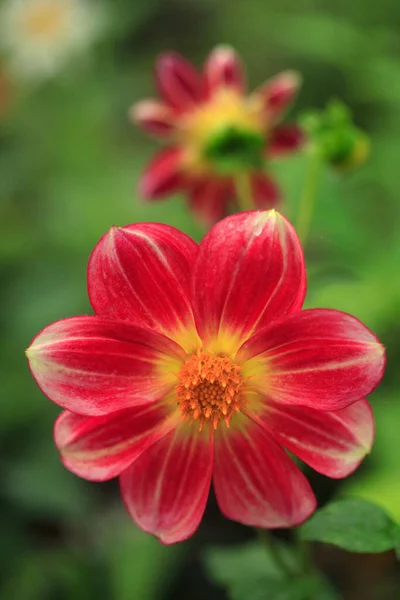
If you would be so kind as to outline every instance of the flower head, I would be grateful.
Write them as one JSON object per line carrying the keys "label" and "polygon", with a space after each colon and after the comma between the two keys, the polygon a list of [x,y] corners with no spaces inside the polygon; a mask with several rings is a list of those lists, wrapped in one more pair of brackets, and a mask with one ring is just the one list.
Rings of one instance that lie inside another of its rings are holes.
{"label": "flower head", "polygon": [[23,78],[38,79],[51,76],[66,64],[72,55],[88,46],[99,32],[102,20],[99,9],[83,0],[7,0],[1,10],[0,15],[0,43],[4,50],[9,56],[9,63],[16,76]]}
{"label": "flower head", "polygon": [[375,336],[353,316],[330,309],[301,310],[306,290],[305,267],[301,248],[293,227],[277,212],[239,212],[215,225],[199,245],[185,234],[164,224],[144,223],[109,230],[95,247],[88,265],[88,290],[95,315],[66,319],[48,326],[35,338],[27,352],[33,376],[46,396],[66,409],[55,423],[55,441],[65,466],[80,477],[100,481],[120,476],[122,497],[136,525],[168,544],[189,538],[200,524],[213,478],[218,505],[225,516],[242,523],[266,528],[287,527],[304,521],[315,510],[315,498],[304,475],[282,448],[287,449],[318,471],[335,479],[351,474],[371,448],[374,430],[371,410],[364,397],[379,383],[384,371],[384,349]]}
{"label": "flower head", "polygon": [[201,74],[179,54],[169,53],[161,55],[156,64],[156,80],[161,100],[143,100],[131,108],[131,118],[146,131],[167,141],[169,146],[157,154],[144,173],[140,185],[140,192],[147,199],[155,199],[178,190],[187,193],[190,207],[203,219],[210,222],[218,220],[226,213],[227,205],[235,196],[235,175],[245,172],[250,178],[251,193],[255,208],[271,208],[279,202],[280,192],[273,180],[263,172],[263,167],[268,158],[285,154],[298,148],[303,140],[301,130],[295,125],[277,126],[278,122],[296,95],[300,82],[298,74],[291,71],[281,73],[251,94],[247,95],[244,68],[232,47],[220,46],[211,53]]}

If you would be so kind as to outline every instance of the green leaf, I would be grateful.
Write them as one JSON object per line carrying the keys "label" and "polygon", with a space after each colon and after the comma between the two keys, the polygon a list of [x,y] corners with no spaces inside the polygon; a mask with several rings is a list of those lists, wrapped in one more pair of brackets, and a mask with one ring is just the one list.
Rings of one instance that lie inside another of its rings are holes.
{"label": "green leaf", "polygon": [[318,574],[304,575],[300,573],[299,561],[290,547],[275,540],[275,544],[280,551],[282,560],[287,566],[289,571],[293,572],[293,576],[288,577],[282,571],[263,545],[257,542],[230,548],[212,548],[207,551],[205,557],[206,568],[212,580],[228,590],[229,598],[233,600],[284,600],[308,600],[311,594],[314,600],[335,600],[336,596],[326,583]]}
{"label": "green leaf", "polygon": [[179,544],[172,546],[164,546],[158,540],[134,527],[128,520],[127,516],[123,513],[118,512],[115,516],[112,527],[107,529],[101,544],[104,555],[104,559],[108,564],[109,576],[112,592],[111,597],[120,600],[132,600],[136,598],[143,600],[154,600],[160,597],[161,590],[165,593],[174,577],[178,571],[184,558],[185,546],[187,552],[187,545]]}
{"label": "green leaf", "polygon": [[307,600],[311,597],[315,600],[334,600],[336,596],[327,589],[319,578],[315,576],[305,576],[289,580],[280,580],[269,578],[262,578],[255,580],[248,586],[245,585],[232,588],[230,591],[230,596],[231,600],[264,600],[268,597],[268,600]]}
{"label": "green leaf", "polygon": [[[241,546],[226,548],[212,548],[207,550],[205,557],[206,566],[214,581],[223,585],[228,584],[240,585],[244,582],[250,582],[255,579],[265,576],[271,578],[282,578],[282,573],[271,555],[267,553],[266,548],[258,542],[251,542]],[[297,566],[296,558],[287,546],[279,543],[279,548],[281,552],[282,560],[287,564],[289,569],[295,570]]]}
{"label": "green leaf", "polygon": [[398,525],[380,507],[362,499],[344,499],[332,503],[316,512],[299,530],[301,539],[317,541],[333,544],[352,552],[379,553],[395,548]]}

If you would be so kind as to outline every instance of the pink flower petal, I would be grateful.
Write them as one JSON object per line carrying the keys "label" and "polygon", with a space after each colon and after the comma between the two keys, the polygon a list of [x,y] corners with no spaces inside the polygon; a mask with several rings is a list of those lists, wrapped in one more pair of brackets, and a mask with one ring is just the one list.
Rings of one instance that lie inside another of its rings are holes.
{"label": "pink flower petal", "polygon": [[164,437],[145,452],[121,476],[121,492],[128,511],[137,525],[145,531],[158,537],[163,544],[171,544],[185,540],[193,534],[199,525],[205,508],[209,492],[212,471],[213,439],[209,427],[200,434],[194,424],[190,432],[188,423],[184,423],[176,430]]}
{"label": "pink flower petal", "polygon": [[65,410],[56,421],[54,431],[55,442],[60,452],[63,465],[75,474],[86,479],[96,481],[104,481],[117,476],[137,459],[140,454],[175,427],[179,414],[175,419],[170,417],[171,409],[163,403],[136,407],[119,411],[106,415],[95,417],[79,415]]}
{"label": "pink flower petal", "polygon": [[305,135],[303,131],[299,126],[293,124],[291,125],[283,125],[276,128],[272,131],[268,140],[267,141],[267,153],[270,158],[284,156],[300,149],[303,145],[305,141]]}
{"label": "pink flower petal", "polygon": [[186,346],[185,337],[195,330],[190,299],[190,279],[194,263],[198,253],[198,245],[184,233],[168,225],[153,223],[139,223],[120,228],[113,228],[103,236],[95,248],[89,261],[88,272],[88,281],[89,295],[93,308],[98,315],[116,319],[128,320],[133,323],[165,334]]}
{"label": "pink flower petal", "polygon": [[171,52],[162,54],[157,61],[155,69],[157,86],[161,95],[167,103],[179,111],[185,111],[202,99],[202,85],[201,78],[190,62],[178,53]]}
{"label": "pink flower petal", "polygon": [[207,225],[212,225],[224,217],[229,198],[233,196],[232,191],[232,186],[230,182],[223,180],[206,179],[200,181],[193,185],[189,195],[189,204],[190,208],[198,219]]}
{"label": "pink flower petal", "polygon": [[166,396],[173,388],[176,382],[175,373],[186,356],[183,350],[174,342],[161,334],[126,323],[88,316],[71,318],[56,322],[43,329],[34,339],[27,353],[32,374],[42,391],[55,403],[73,412],[88,415],[102,415],[118,410],[152,402]]}
{"label": "pink flower petal", "polygon": [[139,182],[139,194],[146,200],[153,200],[178,191],[184,184],[184,177],[181,166],[181,150],[177,148],[166,148],[156,154],[147,166]]}
{"label": "pink flower petal", "polygon": [[237,53],[232,47],[222,45],[215,48],[210,54],[205,65],[204,72],[207,90],[211,94],[221,88],[227,87],[235,89],[240,93],[244,92],[246,86],[244,69],[241,61]]}
{"label": "pink flower petal", "polygon": [[216,224],[201,242],[198,257],[194,267],[193,280],[193,305],[197,327],[200,336],[207,345],[214,340],[220,347],[214,349],[221,352],[234,352],[245,338],[274,319],[288,315],[301,308],[306,288],[304,261],[301,247],[294,229],[284,217],[274,211],[251,211],[233,215]]}
{"label": "pink flower petal", "polygon": [[286,448],[317,471],[332,478],[339,478],[346,477],[355,470],[372,447],[374,435],[374,421],[370,406],[366,400],[362,399],[343,409],[334,412],[320,411],[301,406],[284,406],[266,400],[263,404],[263,412],[257,415],[256,420],[265,427],[276,440],[280,444]]}
{"label": "pink flower petal", "polygon": [[269,125],[279,119],[288,108],[297,94],[301,83],[301,77],[296,71],[286,71],[279,74],[270,80],[260,88],[254,92],[253,97],[259,100],[262,104]]}
{"label": "pink flower petal", "polygon": [[260,393],[274,401],[285,404],[301,405],[320,410],[339,410],[362,398],[371,392],[379,383],[383,375],[385,363],[385,350],[374,334],[355,318],[339,311],[326,309],[313,309],[299,312],[260,331],[246,342],[239,351],[237,357],[238,361],[247,361],[243,367],[245,376],[250,377],[249,384]]}
{"label": "pink flower petal", "polygon": [[214,486],[219,507],[226,517],[247,525],[265,528],[290,527],[299,524],[309,517],[315,509],[316,503],[313,493],[305,477],[293,462],[264,429],[249,420],[245,426],[237,429],[218,428],[215,440],[214,477]]}
{"label": "pink flower petal", "polygon": [[141,101],[133,105],[130,110],[129,113],[131,120],[148,133],[162,137],[170,134],[174,129],[175,116],[172,110],[165,104],[156,100],[149,99]]}
{"label": "pink flower petal", "polygon": [[268,209],[275,208],[280,204],[281,198],[281,193],[276,183],[268,176],[260,172],[252,174],[251,182],[252,196],[256,209]]}

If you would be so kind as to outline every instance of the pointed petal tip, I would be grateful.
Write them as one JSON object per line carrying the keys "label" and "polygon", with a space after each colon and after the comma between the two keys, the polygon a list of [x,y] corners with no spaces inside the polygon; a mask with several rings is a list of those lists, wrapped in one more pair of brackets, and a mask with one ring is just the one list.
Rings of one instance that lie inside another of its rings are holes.
{"label": "pointed petal tip", "polygon": [[146,202],[153,199],[155,195],[152,183],[149,178],[144,175],[139,181],[136,187],[138,193],[142,201]]}
{"label": "pointed petal tip", "polygon": [[35,344],[35,339],[39,336],[36,336],[32,341],[30,346],[24,351],[24,353],[28,361],[28,364],[31,371],[32,371],[33,367],[33,363],[35,363],[35,370],[41,365],[37,364],[36,364],[40,358],[40,348],[43,348],[44,344],[38,345],[40,344]]}
{"label": "pointed petal tip", "polygon": [[174,50],[168,50],[158,54],[156,58],[156,67],[164,67],[165,65],[169,66],[171,63],[176,61],[177,60],[185,60],[183,56],[181,54]]}
{"label": "pointed petal tip", "polygon": [[140,127],[146,132],[152,135],[160,137],[164,137],[170,134],[174,128],[174,117],[170,108],[163,102],[153,99],[144,99],[133,104],[128,110],[128,119],[134,124]]}
{"label": "pointed petal tip", "polygon": [[154,200],[176,192],[183,186],[182,159],[182,153],[180,149],[175,147],[167,147],[156,154],[147,166],[139,179],[138,188],[139,194],[146,200]]}
{"label": "pointed petal tip", "polygon": [[293,101],[301,84],[302,79],[300,74],[296,71],[288,70],[279,73],[269,80],[262,86],[254,92],[254,97],[259,99],[263,105],[266,113],[269,119],[269,123],[278,121],[287,110],[289,106]]}
{"label": "pointed petal tip", "polygon": [[276,224],[278,220],[279,214],[275,209],[268,209],[270,210],[258,211],[258,218],[254,219],[251,224],[255,235],[262,232],[263,228],[269,220],[272,224]]}
{"label": "pointed petal tip", "polygon": [[221,60],[230,60],[232,57],[237,55],[237,53],[235,49],[231,45],[227,44],[219,44],[212,50],[211,55],[213,55]]}
{"label": "pointed petal tip", "polygon": [[237,93],[242,93],[246,86],[245,70],[240,57],[236,50],[231,45],[223,44],[215,47],[210,53],[206,61],[204,69],[204,73],[208,88],[208,92],[211,94],[222,88],[228,88],[235,89]]}
{"label": "pointed petal tip", "polygon": [[128,107],[127,115],[129,120],[132,124],[139,125],[148,118],[149,109],[146,101],[140,101]]}
{"label": "pointed petal tip", "polygon": [[125,226],[112,225],[108,232],[110,235],[115,236],[119,235],[124,233]]}
{"label": "pointed petal tip", "polygon": [[175,67],[176,61],[185,60],[182,56],[178,54],[174,51],[167,51],[159,54],[156,58],[154,67],[155,71],[156,79],[158,80],[162,77],[165,72]]}
{"label": "pointed petal tip", "polygon": [[201,80],[199,74],[193,65],[183,56],[177,52],[169,51],[159,55],[155,64],[155,73],[156,83],[161,96],[169,107],[174,110],[183,111],[187,110],[200,100],[202,91]]}
{"label": "pointed petal tip", "polygon": [[282,84],[285,84],[285,87],[296,90],[302,85],[303,80],[303,76],[299,71],[293,70],[288,70],[282,72],[280,76]]}
{"label": "pointed petal tip", "polygon": [[[112,225],[109,230],[105,233],[99,241],[98,243],[99,243],[104,240],[107,240],[110,245],[115,245],[116,238],[119,238],[123,232],[123,227],[118,226],[116,225]],[[96,245],[95,250],[97,246],[98,245]]]}
{"label": "pointed petal tip", "polygon": [[142,111],[143,113],[143,108],[141,107],[142,103],[142,101],[131,105],[128,109],[127,114],[128,118],[132,123],[137,124],[137,122],[141,120],[140,118]]}
{"label": "pointed petal tip", "polygon": [[272,209],[267,209],[259,212],[262,217],[262,222],[263,224],[268,221],[270,221],[276,225],[279,223],[292,226],[293,227],[289,220],[279,211],[274,208],[270,208]]}

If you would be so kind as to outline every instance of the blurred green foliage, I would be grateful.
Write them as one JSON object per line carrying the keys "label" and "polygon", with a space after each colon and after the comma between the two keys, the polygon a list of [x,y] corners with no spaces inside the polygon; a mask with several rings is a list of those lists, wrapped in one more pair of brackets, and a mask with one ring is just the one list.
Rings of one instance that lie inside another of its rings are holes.
{"label": "blurred green foliage", "polygon": [[[23,352],[35,334],[53,320],[91,311],[86,294],[85,268],[92,246],[111,225],[150,220],[171,223],[200,240],[203,232],[187,211],[182,197],[146,206],[134,193],[139,174],[156,146],[128,123],[127,110],[133,101],[153,94],[152,66],[155,55],[165,49],[178,49],[199,65],[213,45],[223,42],[233,44],[244,56],[252,88],[282,69],[293,68],[302,72],[305,84],[291,117],[310,107],[322,108],[333,97],[340,97],[351,107],[355,123],[369,134],[372,146],[370,159],[359,171],[341,176],[327,171],[321,177],[310,239],[306,251],[309,270],[308,306],[327,306],[347,311],[359,317],[378,334],[387,348],[388,368],[383,384],[372,397],[377,423],[375,448],[358,472],[342,484],[314,476],[313,485],[321,502],[346,491],[374,500],[400,521],[400,439],[398,434],[400,373],[400,180],[398,170],[400,123],[398,117],[400,97],[400,5],[392,0],[336,0],[245,0],[139,0],[130,3],[119,0],[106,2],[109,25],[106,34],[89,55],[75,61],[56,78],[39,86],[15,87],[12,104],[0,118],[0,202],[1,335],[0,472],[0,573],[0,600],[88,599],[127,600],[226,598],[224,590],[210,584],[201,565],[202,548],[210,543],[228,543],[249,537],[250,531],[222,519],[212,502],[196,538],[176,548],[165,548],[135,528],[122,508],[116,484],[87,484],[66,471],[60,464],[52,440],[52,424],[59,411],[39,392],[30,376]],[[271,165],[287,194],[283,212],[294,220],[307,156],[300,156]],[[393,582],[369,587],[358,596],[349,573],[346,582],[338,581],[350,598],[397,600],[400,590]],[[377,575],[385,581],[385,569]]]}

